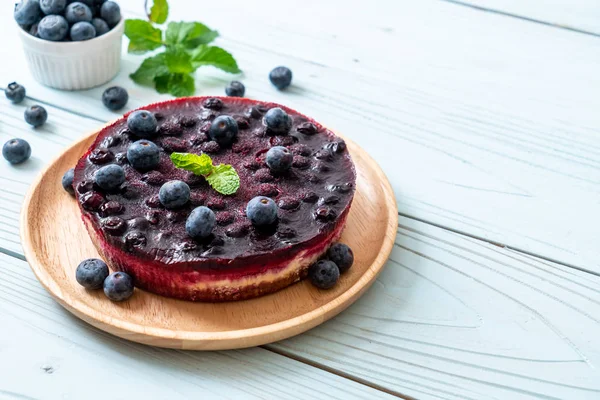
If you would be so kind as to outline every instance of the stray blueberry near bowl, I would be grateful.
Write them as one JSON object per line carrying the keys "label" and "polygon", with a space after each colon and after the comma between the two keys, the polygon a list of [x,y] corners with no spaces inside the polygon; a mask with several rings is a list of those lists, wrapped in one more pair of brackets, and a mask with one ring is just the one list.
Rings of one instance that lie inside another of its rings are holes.
{"label": "stray blueberry near bowl", "polygon": [[69,30],[69,26],[67,20],[63,17],[59,15],[48,15],[42,19],[38,25],[38,36],[42,39],[52,41],[62,41],[66,37]]}
{"label": "stray blueberry near bowl", "polygon": [[133,279],[125,272],[118,271],[107,276],[103,283],[103,289],[106,296],[108,298],[112,301],[120,302],[129,299],[133,295],[134,289]]}
{"label": "stray blueberry near bowl", "polygon": [[25,110],[24,117],[26,122],[34,127],[38,127],[44,124],[47,120],[48,116],[47,112],[43,106],[37,105],[33,105]]}
{"label": "stray blueberry near bowl", "polygon": [[150,141],[143,139],[131,144],[127,150],[127,159],[132,166],[138,170],[149,170],[154,168],[159,164],[160,158],[160,150],[157,145]]}
{"label": "stray blueberry near bowl", "polygon": [[108,88],[103,92],[102,99],[103,104],[109,109],[115,111],[122,109],[127,103],[129,98],[128,93],[124,88],[118,86],[114,86]]}
{"label": "stray blueberry near bowl", "polygon": [[264,123],[269,131],[276,134],[283,134],[287,133],[291,129],[292,123],[292,119],[282,108],[276,107],[267,111],[264,118]]}
{"label": "stray blueberry near bowl", "polygon": [[76,279],[79,284],[87,289],[91,289],[93,290],[102,288],[105,280],[109,274],[109,270],[107,265],[103,260],[92,258],[83,261],[79,264],[76,270]]}
{"label": "stray blueberry near bowl", "polygon": [[67,170],[63,176],[61,182],[64,189],[70,194],[74,196],[75,193],[73,185],[74,177],[74,169],[72,168],[68,170]]}
{"label": "stray blueberry near bowl", "polygon": [[8,141],[3,145],[2,153],[4,158],[11,164],[19,164],[27,160],[31,155],[31,148],[27,141],[22,139],[16,138]]}
{"label": "stray blueberry near bowl", "polygon": [[350,247],[341,243],[337,243],[331,246],[327,253],[329,260],[335,263],[339,269],[340,273],[345,273],[353,264],[354,260],[354,256],[352,251]]}
{"label": "stray blueberry near bowl", "polygon": [[94,176],[95,184],[102,189],[109,191],[113,191],[119,188],[125,181],[125,173],[122,167],[116,164],[109,164],[97,170]]}
{"label": "stray blueberry near bowl", "polygon": [[70,36],[72,41],[83,41],[93,39],[96,35],[96,31],[93,25],[89,22],[82,21],[77,23],[73,24],[70,30]]}
{"label": "stray blueberry near bowl", "polygon": [[14,11],[14,18],[16,22],[20,25],[31,25],[38,21],[42,16],[39,0],[22,0],[20,3],[16,4]]}
{"label": "stray blueberry near bowl", "polygon": [[24,87],[16,82],[11,82],[7,87],[5,91],[5,95],[8,100],[15,104],[20,103],[23,101],[26,95],[26,91]]}
{"label": "stray blueberry near bowl", "polygon": [[66,7],[65,16],[66,20],[71,24],[84,21],[85,22],[92,22],[92,12],[90,8],[86,4],[79,2],[73,2]]}
{"label": "stray blueberry near bowl", "polygon": [[245,87],[241,82],[237,81],[232,81],[225,89],[227,96],[236,97],[243,97],[245,93]]}
{"label": "stray blueberry near bowl", "polygon": [[270,82],[280,90],[287,88],[291,84],[292,78],[292,72],[288,67],[280,66],[275,68],[270,72],[269,76]]}
{"label": "stray blueberry near bowl", "polygon": [[292,165],[293,160],[293,156],[291,152],[286,147],[278,146],[270,148],[266,154],[266,158],[265,160],[267,165],[272,171],[277,172],[283,172],[289,169]]}
{"label": "stray blueberry near bowl", "polygon": [[43,13],[47,15],[58,15],[63,13],[65,9],[67,4],[67,0],[40,0],[40,7]]}
{"label": "stray blueberry near bowl", "polygon": [[308,275],[313,285],[321,289],[329,289],[333,287],[337,282],[339,280],[340,272],[337,266],[334,262],[327,260],[320,260],[309,267]]}
{"label": "stray blueberry near bowl", "polygon": [[238,133],[238,127],[237,123],[233,117],[225,115],[223,115],[214,119],[211,124],[209,131],[211,138],[221,145],[229,145],[236,137]]}
{"label": "stray blueberry near bowl", "polygon": [[216,217],[213,211],[209,207],[201,206],[194,209],[190,214],[186,221],[185,226],[186,231],[190,237],[199,239],[208,237],[212,232],[216,224]]}
{"label": "stray blueberry near bowl", "polygon": [[102,4],[100,11],[100,16],[111,28],[117,25],[121,19],[120,8],[118,4],[112,1],[107,1]]}
{"label": "stray blueberry near bowl", "polygon": [[278,209],[276,203],[270,198],[263,196],[257,196],[248,202],[246,209],[246,214],[251,223],[256,226],[265,226],[273,224],[277,220],[278,214],[277,216]]}
{"label": "stray blueberry near bowl", "polygon": [[148,111],[144,110],[133,111],[128,117],[127,120],[127,125],[129,130],[135,135],[144,138],[149,138],[155,136],[157,129],[158,124],[154,114]]}
{"label": "stray blueberry near bowl", "polygon": [[96,31],[96,37],[102,36],[110,31],[110,28],[107,23],[103,19],[99,18],[93,18],[91,23],[94,27]]}
{"label": "stray blueberry near bowl", "polygon": [[189,201],[190,197],[190,189],[188,185],[184,182],[179,180],[172,180],[162,185],[159,191],[159,200],[164,207],[171,209],[180,207],[184,205]]}

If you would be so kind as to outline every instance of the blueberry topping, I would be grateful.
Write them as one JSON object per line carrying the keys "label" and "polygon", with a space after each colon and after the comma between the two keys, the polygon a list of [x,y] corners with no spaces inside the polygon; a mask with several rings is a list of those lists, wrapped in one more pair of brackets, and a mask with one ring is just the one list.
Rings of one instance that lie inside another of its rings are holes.
{"label": "blueberry topping", "polygon": [[213,110],[218,110],[222,109],[223,105],[223,103],[220,99],[214,98],[209,98],[204,101],[203,106],[206,108]]}
{"label": "blueberry topping", "polygon": [[90,8],[86,4],[79,2],[73,2],[66,7],[65,15],[66,19],[70,24],[74,24],[78,22],[92,22],[92,12]]}
{"label": "blueberry topping", "polygon": [[96,31],[96,37],[102,36],[110,31],[110,29],[108,25],[103,19],[99,18],[93,18],[91,23],[94,27]]}
{"label": "blueberry topping", "polygon": [[122,109],[127,103],[129,98],[128,93],[124,88],[118,86],[114,86],[108,88],[103,92],[102,99],[104,106],[111,110],[116,111]]}
{"label": "blueberry topping", "polygon": [[304,156],[305,157],[310,156],[312,152],[308,146],[303,144],[295,144],[290,147],[290,149],[294,155]]}
{"label": "blueberry topping", "polygon": [[147,218],[143,217],[137,217],[131,219],[127,221],[127,225],[132,229],[140,230],[144,230],[148,229],[150,224]]}
{"label": "blueberry topping", "polygon": [[115,216],[111,216],[104,219],[101,223],[103,229],[109,234],[115,236],[119,236],[123,234],[127,228],[125,221],[121,218]]}
{"label": "blueberry topping", "polygon": [[279,193],[278,187],[273,184],[265,183],[258,185],[258,187],[257,194],[261,196],[272,197],[276,197]]}
{"label": "blueberry topping", "polygon": [[276,233],[277,237],[284,239],[289,239],[295,237],[297,234],[295,230],[291,228],[287,227],[281,227],[279,228],[278,228]]}
{"label": "blueberry topping", "polygon": [[238,127],[237,123],[231,116],[222,115],[213,120],[210,128],[209,133],[212,139],[216,141],[220,145],[230,145],[237,136],[238,132]]}
{"label": "blueberry topping", "polygon": [[205,110],[200,114],[200,118],[204,121],[211,121],[215,118],[217,117],[217,113],[214,111],[209,110]]}
{"label": "blueberry topping", "polygon": [[317,194],[315,192],[309,191],[307,192],[306,192],[302,195],[302,199],[304,202],[311,203],[315,203],[318,199],[319,198]]}
{"label": "blueberry topping", "polygon": [[169,153],[174,152],[183,152],[187,149],[187,145],[185,141],[181,139],[172,137],[166,137],[161,140],[160,144],[165,151]]}
{"label": "blueberry topping", "polygon": [[130,145],[127,150],[127,158],[130,164],[135,168],[139,170],[149,170],[158,166],[160,159],[160,149],[153,142],[143,139],[135,142]]}
{"label": "blueberry topping", "polygon": [[355,186],[351,183],[342,183],[344,184],[332,185],[328,187],[330,191],[333,191],[338,192],[344,194],[350,192],[354,187]]}
{"label": "blueberry topping", "polygon": [[156,121],[160,121],[164,119],[165,117],[163,113],[157,112],[153,114],[156,116],[154,117],[158,120]]}
{"label": "blueberry topping", "polygon": [[323,161],[329,161],[333,160],[333,155],[331,150],[329,149],[319,149],[315,154],[315,158],[316,158]]}
{"label": "blueberry topping", "polygon": [[127,125],[129,130],[135,135],[144,138],[150,138],[156,135],[157,129],[157,121],[155,117],[151,112],[144,110],[133,111],[128,117],[127,120]]}
{"label": "blueberry topping", "polygon": [[99,165],[105,164],[113,160],[114,156],[113,155],[109,150],[103,149],[94,149],[87,158],[93,163]]}
{"label": "blueberry topping", "polygon": [[91,258],[93,259],[86,259],[79,264],[76,270],[76,279],[79,284],[85,288],[93,290],[102,288],[104,281],[109,274],[109,269],[105,262],[101,260]]}
{"label": "blueberry topping", "polygon": [[280,66],[273,69],[269,74],[269,78],[271,82],[277,89],[281,90],[286,88],[291,85],[292,77],[292,73],[290,69],[284,66]]}
{"label": "blueberry topping", "polygon": [[250,122],[248,118],[248,117],[237,115],[233,117],[237,123],[239,129],[241,130],[246,129],[250,127]]}
{"label": "blueberry topping", "polygon": [[96,31],[93,25],[89,22],[82,21],[74,24],[73,25],[70,30],[70,37],[72,41],[83,41],[93,39],[96,35]]}
{"label": "blueberry topping", "polygon": [[271,170],[275,172],[283,172],[289,169],[292,165],[293,160],[293,156],[291,152],[286,148],[281,146],[277,146],[269,149],[266,155],[266,163]]}
{"label": "blueberry topping", "polygon": [[248,234],[249,231],[251,226],[249,223],[239,222],[229,226],[226,230],[226,235],[230,237],[237,238],[242,237]]}
{"label": "blueberry topping", "polygon": [[186,221],[185,226],[186,231],[190,237],[198,239],[208,237],[212,232],[216,224],[216,218],[214,212],[210,209],[204,206],[201,206],[193,209]]}
{"label": "blueberry topping", "polygon": [[107,217],[113,215],[120,214],[123,210],[123,205],[120,203],[116,201],[109,201],[105,203],[100,207],[99,214],[103,217]]}
{"label": "blueberry topping", "polygon": [[85,193],[80,197],[80,201],[85,210],[93,211],[98,210],[103,203],[104,203],[104,199],[102,195],[97,192],[91,191]]}
{"label": "blueberry topping", "polygon": [[329,166],[324,162],[320,161],[318,161],[313,165],[312,170],[318,172],[326,172],[330,170]]}
{"label": "blueberry topping", "polygon": [[321,289],[329,289],[333,287],[337,282],[339,280],[340,272],[337,266],[334,262],[327,260],[321,260],[309,266],[308,276],[314,286]]}
{"label": "blueberry topping", "polygon": [[15,104],[21,103],[24,99],[26,95],[26,91],[24,87],[16,82],[11,82],[7,87],[5,91],[5,95],[8,100]]}
{"label": "blueberry topping", "polygon": [[127,233],[125,237],[125,243],[127,247],[130,251],[136,248],[144,247],[146,245],[147,241],[147,240],[144,234],[138,231],[132,231],[128,233]]}
{"label": "blueberry topping", "polygon": [[114,157],[115,162],[121,165],[127,164],[128,162],[126,152],[119,152],[121,153],[117,153]]}
{"label": "blueberry topping", "polygon": [[192,127],[196,125],[198,121],[196,117],[187,115],[183,115],[178,118],[178,123],[183,127],[189,128]]}
{"label": "blueberry topping", "polygon": [[238,97],[244,97],[245,91],[245,87],[241,82],[237,81],[232,81],[225,89],[227,96]]}
{"label": "blueberry topping", "polygon": [[14,13],[14,18],[16,22],[20,25],[31,25],[40,19],[42,15],[39,0],[23,0],[15,6]]}
{"label": "blueberry topping", "polygon": [[92,190],[93,188],[93,182],[84,180],[85,181],[82,181],[78,184],[76,189],[78,193],[83,194],[88,192]]}
{"label": "blueberry topping", "polygon": [[103,3],[100,9],[100,16],[111,28],[117,25],[121,19],[120,8],[118,4],[112,1],[107,1]]}
{"label": "blueberry topping", "polygon": [[109,191],[113,191],[119,188],[125,181],[125,173],[122,167],[118,165],[114,164],[110,164],[100,168],[94,175],[95,184],[102,189]]}
{"label": "blueberry topping", "polygon": [[163,135],[170,136],[177,136],[183,133],[183,129],[180,125],[176,123],[171,121],[167,121],[160,126],[159,130]]}
{"label": "blueberry topping", "polygon": [[104,139],[103,140],[101,144],[101,147],[108,148],[113,147],[121,143],[121,138],[122,137],[114,135],[116,136],[108,136]]}
{"label": "blueberry topping", "polygon": [[162,185],[159,192],[159,199],[162,204],[167,208],[176,208],[180,207],[184,205],[189,201],[190,197],[190,188],[185,182],[177,180],[172,180]]}
{"label": "blueberry topping", "polygon": [[208,141],[210,142],[203,143],[201,147],[201,149],[203,152],[211,154],[219,152],[221,148],[219,144],[215,141]]}
{"label": "blueberry topping", "polygon": [[295,144],[298,140],[296,137],[287,135],[285,136],[272,136],[270,139],[270,144],[273,146],[291,146]]}
{"label": "blueberry topping", "polygon": [[193,206],[198,206],[203,205],[206,201],[206,196],[202,193],[196,192],[192,192],[190,196],[190,204]]}
{"label": "blueberry topping", "polygon": [[292,123],[292,119],[282,108],[276,107],[271,109],[265,114],[264,121],[268,131],[275,134],[283,134],[287,133],[291,129]]}
{"label": "blueberry topping", "polygon": [[162,204],[160,201],[159,196],[160,195],[154,195],[146,199],[145,203],[148,207],[153,208],[160,208]]}
{"label": "blueberry topping", "polygon": [[111,274],[103,281],[103,289],[106,297],[112,301],[119,302],[129,299],[134,294],[134,288],[133,279],[127,273],[119,271]]}
{"label": "blueberry topping", "polygon": [[161,185],[165,183],[166,179],[163,174],[157,171],[151,171],[141,176],[141,180],[147,183],[150,185],[157,186]]}
{"label": "blueberry topping", "polygon": [[74,173],[74,169],[72,168],[68,170],[67,170],[64,174],[61,181],[63,189],[66,191],[70,194],[74,196],[75,192],[73,187]]}
{"label": "blueberry topping", "polygon": [[233,222],[235,218],[234,214],[226,211],[224,211],[217,214],[216,217],[217,224],[222,226],[227,225]]}
{"label": "blueberry topping", "polygon": [[274,178],[269,169],[263,168],[255,172],[254,177],[258,182],[267,183],[265,182],[270,182],[274,180]]}
{"label": "blueberry topping", "polygon": [[352,251],[349,246],[344,244],[338,243],[330,247],[328,251],[327,255],[330,260],[336,264],[342,274],[348,270],[353,264],[354,260],[354,256]]}
{"label": "blueberry topping", "polygon": [[3,157],[11,164],[19,164],[27,160],[31,155],[31,148],[27,141],[20,139],[16,138],[8,141],[3,145],[2,152]]}
{"label": "blueberry topping", "polygon": [[226,208],[226,206],[225,202],[222,198],[218,197],[212,197],[207,201],[206,206],[214,210],[222,210]]}
{"label": "blueberry topping", "polygon": [[311,161],[309,158],[303,156],[297,155],[292,157],[294,158],[293,159],[292,166],[299,169],[306,169],[310,167]]}
{"label": "blueberry topping", "polygon": [[44,107],[39,105],[35,105],[30,107],[25,110],[24,117],[26,122],[34,127],[38,127],[44,124],[47,120],[48,116],[47,112]]}
{"label": "blueberry topping", "polygon": [[346,145],[345,141],[341,139],[338,139],[333,142],[328,143],[324,145],[324,148],[331,150],[334,153],[343,153],[346,149]]}
{"label": "blueberry topping", "polygon": [[322,221],[326,222],[329,221],[333,221],[336,217],[337,216],[336,212],[332,209],[326,206],[319,206],[315,211],[315,218]]}
{"label": "blueberry topping", "polygon": [[309,122],[306,122],[302,123],[296,128],[298,132],[308,135],[312,135],[317,134],[318,130],[315,124]]}
{"label": "blueberry topping", "polygon": [[65,9],[67,4],[67,0],[40,0],[40,7],[43,13],[47,15],[55,15],[62,14]]}
{"label": "blueberry topping", "polygon": [[251,106],[246,114],[255,119],[257,119],[262,118],[265,113],[266,113],[267,109],[265,106],[258,104],[260,105]]}
{"label": "blueberry topping", "polygon": [[335,195],[331,195],[320,199],[318,204],[320,205],[327,204],[336,204],[340,201],[340,197]]}
{"label": "blueberry topping", "polygon": [[256,226],[264,226],[273,224],[277,219],[277,213],[278,209],[277,206],[273,200],[264,196],[257,196],[248,202],[246,209],[246,214],[251,223]]}

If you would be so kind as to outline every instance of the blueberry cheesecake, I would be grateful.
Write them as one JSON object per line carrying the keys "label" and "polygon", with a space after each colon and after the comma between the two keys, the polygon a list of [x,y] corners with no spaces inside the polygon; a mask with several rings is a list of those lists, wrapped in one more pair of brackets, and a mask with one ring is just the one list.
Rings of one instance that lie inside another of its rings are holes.
{"label": "blueberry cheesecake", "polygon": [[[205,98],[181,98],[154,104],[132,112],[101,130],[93,144],[79,161],[75,169],[72,184],[85,225],[96,247],[112,270],[123,272],[131,278],[136,287],[165,296],[193,301],[226,301],[246,299],[274,292],[307,277],[310,266],[316,263],[340,237],[354,196],[356,175],[353,163],[343,140],[315,121],[287,107],[238,97]],[[325,262],[317,272],[325,287],[333,279]],[[336,255],[343,264],[342,252]]]}

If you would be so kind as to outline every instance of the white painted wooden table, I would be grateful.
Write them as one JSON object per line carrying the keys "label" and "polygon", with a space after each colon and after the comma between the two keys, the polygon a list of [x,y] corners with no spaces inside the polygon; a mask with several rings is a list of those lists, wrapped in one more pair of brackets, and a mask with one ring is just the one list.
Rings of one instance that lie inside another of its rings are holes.
{"label": "white painted wooden table", "polygon": [[[18,235],[18,214],[24,194],[38,171],[68,144],[117,115],[104,109],[99,99],[104,87],[82,92],[59,92],[34,83],[25,66],[7,3],[0,13],[0,85],[15,80],[27,86],[28,100],[18,107],[0,100],[0,142],[19,136],[31,142],[34,157],[19,167],[0,164],[0,399],[334,398],[503,399],[600,399],[600,66],[600,4],[595,0],[391,0],[197,1],[171,0],[173,19],[200,20],[222,33],[217,43],[232,51],[239,61],[249,97],[285,103],[344,133],[369,151],[387,172],[398,197],[399,227],[396,245],[385,271],[367,294],[340,316],[303,335],[261,348],[208,353],[164,350],[130,343],[99,331],[73,317],[54,302],[34,278],[23,257]],[[134,85],[127,77],[143,59],[125,54],[121,74],[112,82],[130,90],[130,109],[166,97]],[[208,68],[198,73],[198,94],[221,94],[230,76]],[[294,71],[294,88],[277,93],[267,81],[268,70],[283,63]],[[51,116],[43,129],[32,130],[22,121],[24,106],[42,103]],[[120,1],[128,17],[142,14],[142,0]]]}

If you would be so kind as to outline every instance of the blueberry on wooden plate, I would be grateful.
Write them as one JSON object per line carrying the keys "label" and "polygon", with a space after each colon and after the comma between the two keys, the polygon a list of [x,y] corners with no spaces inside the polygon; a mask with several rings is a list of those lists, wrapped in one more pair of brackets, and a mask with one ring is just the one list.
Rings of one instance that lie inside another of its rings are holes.
{"label": "blueberry on wooden plate", "polygon": [[106,296],[108,298],[112,301],[119,302],[129,299],[133,295],[134,289],[133,279],[127,273],[119,271],[111,274],[104,280],[103,289]]}
{"label": "blueberry on wooden plate", "polygon": [[79,264],[76,270],[76,281],[82,286],[88,289],[101,289],[105,280],[109,274],[109,270],[107,264],[99,259],[91,258],[83,261]]}

